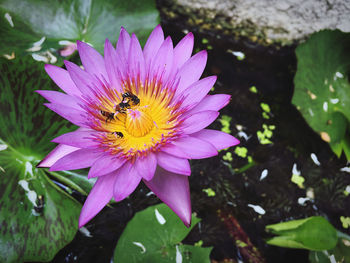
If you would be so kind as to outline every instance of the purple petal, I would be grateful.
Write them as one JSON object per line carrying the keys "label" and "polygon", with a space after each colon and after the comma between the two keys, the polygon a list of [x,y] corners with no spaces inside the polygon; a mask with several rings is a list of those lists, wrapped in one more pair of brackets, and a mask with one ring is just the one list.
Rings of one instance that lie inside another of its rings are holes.
{"label": "purple petal", "polygon": [[74,147],[60,144],[45,157],[37,166],[38,167],[51,167],[56,161],[73,152],[79,150],[79,148]]}
{"label": "purple petal", "polygon": [[98,134],[97,132],[93,130],[89,130],[87,131],[80,128],[78,130],[64,134],[52,140],[52,142],[65,144],[68,145],[81,148],[95,148],[99,146],[98,140],[97,142],[96,140],[96,135]]}
{"label": "purple petal", "polygon": [[139,78],[144,84],[145,76],[145,63],[143,53],[139,42],[135,34],[132,34],[129,51],[128,62],[128,72],[131,79],[132,80],[134,79],[136,82]]}
{"label": "purple petal", "polygon": [[119,76],[118,71],[118,64],[120,68],[121,63],[118,60],[116,52],[113,47],[111,43],[108,39],[106,39],[105,44],[104,52],[105,58],[105,65],[110,82],[112,86],[111,89],[115,88],[116,89],[120,92],[121,91],[121,87],[120,82],[118,76]]}
{"label": "purple petal", "polygon": [[152,60],[150,69],[149,73],[149,77],[151,80],[155,77],[164,82],[168,79],[170,73],[172,68],[173,58],[173,45],[172,41],[170,37],[167,37],[165,41],[162,44],[153,60]]}
{"label": "purple petal", "polygon": [[90,167],[101,154],[102,153],[98,152],[94,149],[80,149],[78,150],[73,152],[69,154],[58,160],[55,164],[51,166],[50,171],[72,170],[85,168]]}
{"label": "purple petal", "polygon": [[93,48],[89,45],[85,43],[78,40],[77,43],[77,47],[80,57],[81,60],[84,67],[87,72],[100,78],[101,76],[105,78],[107,78],[107,74],[106,72],[104,60],[100,53],[98,52]]}
{"label": "purple petal", "polygon": [[215,111],[203,111],[201,112],[195,113],[191,115],[184,120],[182,124],[182,130],[185,134],[189,134],[197,132],[211,124],[219,115],[219,112]]}
{"label": "purple petal", "polygon": [[191,206],[190,193],[188,179],[185,175],[175,174],[158,167],[154,177],[151,181],[144,181],[148,188],[155,193],[158,197],[160,199],[174,211],[184,223],[188,228],[191,223]]}
{"label": "purple petal", "polygon": [[145,60],[146,69],[148,69],[152,59],[154,58],[158,51],[164,40],[164,36],[163,31],[160,25],[157,25],[150,35],[144,47],[143,52]]}
{"label": "purple petal", "polygon": [[206,65],[207,57],[207,53],[205,50],[199,52],[190,58],[180,69],[176,77],[180,77],[180,80],[176,93],[178,95],[180,94],[193,83],[199,80],[199,79],[203,72]]}
{"label": "purple petal", "polygon": [[120,34],[117,43],[116,48],[116,52],[118,56],[122,59],[121,63],[126,63],[128,56],[129,49],[130,45],[130,36],[126,30],[122,27],[120,31]]}
{"label": "purple petal", "polygon": [[192,53],[194,42],[194,37],[192,33],[190,32],[175,46],[174,51],[174,56],[173,67],[174,69],[178,69],[182,67],[186,61],[190,58]]}
{"label": "purple petal", "polygon": [[158,152],[157,155],[157,161],[158,165],[167,170],[174,173],[190,176],[191,172],[190,165],[187,159],[179,158],[164,152]]}
{"label": "purple petal", "polygon": [[182,104],[182,107],[188,107],[192,108],[202,100],[207,94],[213,86],[216,81],[217,77],[215,76],[211,76],[206,78],[205,78],[198,81],[194,83],[188,88],[184,90],[183,94],[182,94],[185,98]]}
{"label": "purple petal", "polygon": [[173,142],[173,144],[179,148],[184,152],[189,155],[191,159],[197,159],[208,158],[217,155],[218,153],[215,147],[210,143],[206,141],[196,138],[189,136],[187,137],[181,138]]}
{"label": "purple petal", "polygon": [[240,143],[239,140],[227,133],[215,130],[204,129],[200,131],[190,135],[201,140],[206,141],[215,146],[217,150],[225,149],[229,147],[234,146]]}
{"label": "purple petal", "polygon": [[114,183],[114,193],[113,195],[116,202],[120,201],[124,199],[132,193],[136,188],[141,180],[141,178],[133,165],[129,162],[125,164],[124,165],[124,166],[118,170],[117,171],[115,175],[116,179]]}
{"label": "purple petal", "polygon": [[178,147],[173,144],[167,144],[167,145],[162,147],[161,150],[162,151],[169,154],[180,158],[188,159],[192,158],[189,155],[184,152]]}
{"label": "purple petal", "polygon": [[152,179],[154,175],[157,165],[157,159],[155,154],[153,153],[149,153],[148,155],[142,158],[141,157],[137,159],[134,165],[135,165],[136,170],[140,176],[144,179],[148,181]]}
{"label": "purple petal", "polygon": [[93,95],[91,88],[95,85],[93,85],[94,81],[90,74],[89,74],[82,69],[80,67],[73,63],[65,60],[64,62],[67,69],[72,79],[82,94],[87,95],[91,96],[89,97],[94,97],[94,93]]}
{"label": "purple petal", "polygon": [[97,180],[89,194],[85,202],[80,214],[79,223],[79,228],[85,225],[89,221],[98,213],[102,210],[104,206],[108,204],[111,199],[113,195],[113,189],[115,178],[116,177],[112,174],[106,175],[99,178]]}
{"label": "purple petal", "polygon": [[216,94],[214,95],[209,95],[205,96],[203,100],[197,104],[194,108],[187,112],[186,114],[190,115],[198,112],[211,110],[209,111],[218,111],[229,103],[231,97],[230,95],[222,94]]}
{"label": "purple petal", "polygon": [[48,74],[55,83],[65,92],[70,95],[73,95],[80,96],[81,94],[80,90],[76,87],[75,83],[72,80],[68,72],[68,71],[56,66],[48,64],[45,64],[45,69]]}
{"label": "purple petal", "polygon": [[37,90],[36,92],[38,93],[51,103],[59,104],[76,109],[81,110],[81,107],[78,105],[77,98],[60,92],[49,90]]}
{"label": "purple petal", "polygon": [[84,111],[80,110],[78,110],[75,108],[66,107],[61,104],[48,103],[44,103],[44,105],[61,116],[69,121],[74,124],[78,126],[89,127],[85,124],[86,120],[86,117],[84,117],[85,113]]}
{"label": "purple petal", "polygon": [[112,156],[107,153],[101,157],[94,162],[89,171],[88,175],[88,179],[95,177],[103,176],[104,175],[113,172],[118,169],[124,164],[126,160],[118,157]]}

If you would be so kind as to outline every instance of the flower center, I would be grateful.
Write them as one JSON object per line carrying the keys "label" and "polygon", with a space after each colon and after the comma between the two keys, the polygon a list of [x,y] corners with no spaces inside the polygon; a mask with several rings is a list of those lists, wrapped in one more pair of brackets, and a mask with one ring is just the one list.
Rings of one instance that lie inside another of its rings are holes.
{"label": "flower center", "polygon": [[151,132],[155,125],[150,115],[146,112],[142,110],[138,109],[129,109],[127,112],[127,116],[125,122],[125,128],[128,133],[135,137],[141,137],[146,135]]}
{"label": "flower center", "polygon": [[105,90],[106,94],[98,96],[96,102],[92,102],[86,109],[94,117],[90,119],[91,121],[91,127],[96,130],[101,132],[97,139],[101,143],[101,147],[104,151],[109,152],[113,155],[118,155],[128,159],[135,158],[146,155],[150,152],[155,152],[163,145],[172,141],[179,136],[181,132],[178,127],[180,121],[179,117],[183,113],[179,103],[173,103],[174,92],[171,87],[164,86],[161,82],[153,81],[143,84],[128,83],[127,80],[124,84],[125,88],[120,93],[108,87]]}

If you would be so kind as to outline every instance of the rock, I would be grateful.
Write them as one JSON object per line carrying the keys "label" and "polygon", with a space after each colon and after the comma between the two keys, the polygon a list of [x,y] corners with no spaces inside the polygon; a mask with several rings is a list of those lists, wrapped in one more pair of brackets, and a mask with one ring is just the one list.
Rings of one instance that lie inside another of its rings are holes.
{"label": "rock", "polygon": [[289,45],[298,43],[304,39],[309,35],[323,29],[338,29],[344,32],[350,32],[350,4],[349,0],[158,0],[157,4],[161,14],[162,20],[168,23],[182,23],[183,26],[194,27],[201,31],[211,31],[215,33],[231,36],[238,38],[245,37],[256,43],[266,45],[272,44],[281,45]]}

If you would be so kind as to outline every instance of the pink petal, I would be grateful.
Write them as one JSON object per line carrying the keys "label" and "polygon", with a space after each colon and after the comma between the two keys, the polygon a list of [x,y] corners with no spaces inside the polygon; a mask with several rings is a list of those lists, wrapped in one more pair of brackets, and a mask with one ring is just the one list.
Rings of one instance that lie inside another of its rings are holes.
{"label": "pink petal", "polygon": [[78,150],[73,152],[69,154],[58,160],[55,164],[51,166],[50,171],[72,170],[85,168],[90,167],[101,154],[102,153],[98,152],[94,149],[80,149]]}
{"label": "pink petal", "polygon": [[186,61],[190,58],[193,50],[194,41],[194,37],[192,33],[190,32],[175,46],[174,51],[174,56],[173,67],[174,69],[178,69],[182,67]]}
{"label": "pink petal", "polygon": [[190,115],[198,112],[211,110],[209,111],[218,111],[222,108],[226,106],[230,101],[231,96],[230,95],[222,94],[216,94],[214,95],[209,95],[205,96],[203,100],[197,104],[194,108],[186,113],[186,114]]}
{"label": "pink petal", "polygon": [[184,137],[177,140],[172,143],[179,148],[184,152],[189,155],[191,159],[197,159],[208,158],[217,155],[218,153],[215,147],[210,143],[206,141],[190,136],[186,137]]}
{"label": "pink petal", "polygon": [[177,157],[186,159],[190,159],[191,157],[187,154],[184,152],[178,147],[173,144],[167,144],[161,148],[161,151]]}
{"label": "pink petal", "polygon": [[213,86],[216,81],[217,77],[215,76],[212,76],[205,78],[198,81],[194,83],[184,91],[182,95],[185,97],[185,98],[181,106],[184,107],[188,107],[192,108],[202,100],[207,94]]}
{"label": "pink petal", "polygon": [[59,49],[61,50],[59,52],[61,56],[66,57],[70,56],[71,55],[75,52],[76,49],[77,51],[77,45],[76,43],[73,43],[69,44],[63,47],[63,49]]}
{"label": "pink petal", "polygon": [[164,152],[158,152],[157,155],[157,161],[158,165],[167,170],[174,173],[190,176],[191,172],[190,165],[187,159],[179,158]]}
{"label": "pink petal", "polygon": [[104,175],[113,172],[118,169],[124,164],[126,160],[118,157],[112,156],[107,153],[101,157],[94,162],[89,171],[88,175],[88,179],[95,177],[103,176]]}
{"label": "pink petal", "polygon": [[191,136],[208,142],[215,146],[217,150],[225,149],[229,147],[234,146],[240,143],[239,140],[227,133],[215,130],[204,129],[196,133],[191,134]]}
{"label": "pink petal", "polygon": [[86,121],[85,112],[81,110],[79,110],[75,108],[65,107],[64,105],[60,104],[48,103],[44,103],[44,105],[64,118],[74,124],[78,126],[88,127],[85,123]]}
{"label": "pink petal", "polygon": [[138,158],[134,164],[137,171],[140,176],[144,179],[148,181],[152,179],[154,175],[157,165],[157,159],[155,154],[153,153],[149,153],[147,156]]}
{"label": "pink petal", "polygon": [[52,103],[54,103],[64,105],[68,107],[74,108],[80,110],[81,110],[81,107],[78,105],[77,98],[60,92],[49,90],[37,90],[36,92],[40,94],[42,96],[47,100]]}
{"label": "pink petal", "polygon": [[167,37],[160,47],[156,55],[152,60],[150,68],[149,77],[151,80],[155,77],[160,80],[164,82],[168,79],[170,73],[172,68],[173,58],[173,46],[172,41],[170,37]]}
{"label": "pink petal", "polygon": [[56,66],[48,64],[45,64],[45,69],[48,74],[55,83],[65,92],[70,95],[73,95],[80,96],[81,94],[80,90],[76,87],[75,83],[72,80],[68,72],[68,71]]}
{"label": "pink petal", "polygon": [[116,177],[113,174],[107,175],[98,178],[87,198],[81,211],[79,221],[79,228],[85,225],[89,221],[98,213],[102,210],[104,206],[108,204],[111,199],[113,195],[113,189],[115,178]]}
{"label": "pink petal", "polygon": [[69,73],[71,78],[81,92],[81,93],[85,95],[89,95],[90,97],[94,97],[94,95],[92,92],[93,85],[94,81],[90,74],[89,74],[82,69],[80,67],[73,63],[65,60],[64,62],[67,69]]}
{"label": "pink petal", "polygon": [[132,34],[131,38],[129,51],[128,56],[128,69],[129,77],[131,77],[131,80],[135,80],[136,82],[139,78],[143,84],[144,83],[145,77],[145,63],[143,53],[139,42],[135,34]]}
{"label": "pink petal", "polygon": [[164,40],[164,36],[163,31],[160,25],[157,25],[150,35],[144,47],[143,52],[145,60],[146,69],[148,69],[152,59],[154,58],[158,51]]}
{"label": "pink petal", "polygon": [[121,89],[120,82],[118,76],[119,76],[118,71],[118,65],[122,64],[118,60],[116,52],[113,47],[111,43],[108,39],[106,39],[105,44],[104,52],[105,58],[105,65],[110,82],[112,86],[111,89],[116,88],[120,93]]}
{"label": "pink petal", "polygon": [[38,167],[51,167],[56,161],[69,154],[75,151],[79,150],[79,148],[74,147],[66,145],[60,144],[45,157],[37,166]]}
{"label": "pink petal", "polygon": [[180,80],[176,93],[178,95],[180,94],[193,83],[199,80],[199,79],[203,72],[206,65],[207,57],[207,53],[205,50],[199,52],[190,58],[180,69],[177,75],[180,79]]}
{"label": "pink petal", "polygon": [[122,27],[120,31],[120,34],[117,42],[116,49],[117,56],[121,58],[122,59],[121,63],[126,63],[128,56],[129,49],[130,45],[130,40],[131,42],[130,36],[126,30]]}
{"label": "pink petal", "polygon": [[95,75],[100,78],[102,77],[107,78],[107,75],[105,67],[104,60],[100,53],[99,53],[93,48],[89,45],[85,43],[78,40],[77,43],[77,47],[80,57],[81,60],[85,70],[92,75]]}
{"label": "pink petal", "polygon": [[98,134],[96,131],[90,130],[87,131],[80,128],[78,130],[64,134],[52,140],[52,142],[65,144],[68,145],[80,148],[95,148],[99,146],[99,144],[96,140],[96,135]]}
{"label": "pink petal", "polygon": [[136,188],[141,180],[141,176],[138,173],[133,165],[129,162],[125,164],[124,165],[124,166],[118,170],[117,171],[115,175],[116,177],[114,184],[114,193],[113,195],[116,202],[120,201],[124,199],[132,193]]}
{"label": "pink petal", "polygon": [[189,134],[197,132],[211,124],[219,115],[219,112],[215,111],[203,111],[201,112],[195,113],[191,115],[184,120],[182,124],[182,130],[185,134]]}
{"label": "pink petal", "polygon": [[154,177],[151,181],[144,181],[148,188],[155,193],[158,197],[160,199],[174,211],[184,223],[188,228],[191,223],[191,204],[189,186],[188,179],[185,175],[175,174],[158,167]]}

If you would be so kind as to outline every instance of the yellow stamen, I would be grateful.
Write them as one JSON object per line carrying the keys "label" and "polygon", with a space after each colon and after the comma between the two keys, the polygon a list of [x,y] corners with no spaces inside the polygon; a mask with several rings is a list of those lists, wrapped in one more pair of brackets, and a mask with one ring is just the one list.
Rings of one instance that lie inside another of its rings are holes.
{"label": "yellow stamen", "polygon": [[153,128],[155,126],[152,119],[149,115],[149,114],[141,110],[136,109],[134,110],[128,110],[126,119],[125,124],[126,131],[131,135],[135,137],[140,137],[144,136],[150,132]]}
{"label": "yellow stamen", "polygon": [[[107,120],[102,114],[98,115],[99,123],[97,129],[105,132],[105,136],[102,138],[102,142],[105,147],[114,154],[121,154],[126,158],[132,158],[141,155],[147,154],[148,151],[156,151],[159,147],[167,142],[177,135],[177,127],[179,123],[178,117],[181,113],[178,110],[179,105],[172,105],[173,93],[157,83],[146,83],[146,87],[143,87],[136,90],[134,85],[127,86],[124,90],[135,95],[140,100],[137,105],[130,100],[128,100],[130,108],[116,113],[116,107],[111,105],[118,105],[122,101],[116,97],[121,98],[123,93],[116,94],[115,90],[111,90],[111,94],[100,98],[101,105],[98,108],[115,114],[113,120]],[[124,136],[116,136],[117,133]]]}

